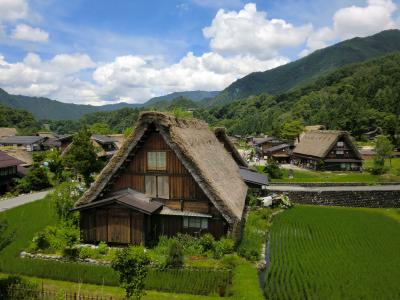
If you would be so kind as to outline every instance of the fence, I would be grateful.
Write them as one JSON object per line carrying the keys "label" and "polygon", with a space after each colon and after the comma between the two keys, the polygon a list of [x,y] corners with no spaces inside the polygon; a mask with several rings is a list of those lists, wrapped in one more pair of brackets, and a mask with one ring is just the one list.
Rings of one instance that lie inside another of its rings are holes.
{"label": "fence", "polygon": [[73,293],[61,290],[57,291],[44,289],[45,288],[37,289],[26,289],[14,287],[10,287],[8,290],[8,298],[15,300],[54,300],[52,299],[61,300],[118,300],[118,298],[87,295],[77,292]]}

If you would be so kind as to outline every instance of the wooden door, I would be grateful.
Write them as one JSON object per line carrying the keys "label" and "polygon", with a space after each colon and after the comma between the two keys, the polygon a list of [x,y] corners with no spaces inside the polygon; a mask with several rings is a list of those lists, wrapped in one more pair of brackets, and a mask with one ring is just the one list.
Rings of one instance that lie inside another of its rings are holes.
{"label": "wooden door", "polygon": [[108,212],[108,241],[111,243],[124,244],[128,244],[131,242],[131,238],[130,213],[128,209],[115,208],[111,208]]}
{"label": "wooden door", "polygon": [[97,209],[96,212],[96,241],[100,242],[101,241],[108,242],[107,229],[107,210],[105,209]]}
{"label": "wooden door", "polygon": [[136,212],[132,212],[131,215],[131,220],[132,238],[131,240],[133,244],[139,244],[144,243],[143,236],[144,235],[143,230],[144,215],[142,213]]}

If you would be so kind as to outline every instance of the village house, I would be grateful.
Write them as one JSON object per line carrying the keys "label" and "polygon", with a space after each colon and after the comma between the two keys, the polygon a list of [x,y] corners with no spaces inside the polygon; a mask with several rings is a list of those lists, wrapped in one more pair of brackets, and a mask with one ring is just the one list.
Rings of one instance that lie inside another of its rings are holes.
{"label": "village house", "polygon": [[278,163],[290,163],[291,154],[292,154],[293,145],[287,143],[283,143],[269,148],[265,151],[265,156],[266,156],[268,160],[273,160]]}
{"label": "village house", "polygon": [[268,137],[258,138],[254,138],[253,141],[253,145],[259,155],[259,156],[263,157],[268,155],[268,150],[273,147],[275,147],[279,145],[285,144],[287,143],[275,137],[271,136],[266,136]]}
{"label": "village house", "polygon": [[19,178],[25,175],[27,170],[20,166],[25,163],[18,160],[2,151],[0,151],[0,195],[10,190],[10,189],[16,178]]}
{"label": "village house", "polygon": [[186,233],[198,236],[204,233],[211,233],[216,239],[231,232],[234,237],[239,237],[241,224],[247,191],[247,187],[240,176],[238,167],[231,155],[227,152],[206,123],[195,119],[179,119],[173,116],[157,112],[146,112],[141,114],[134,132],[128,137],[123,145],[112,158],[89,189],[77,202],[74,209],[80,211],[81,219],[80,223],[83,242],[92,243],[103,241],[116,244],[146,244],[155,240],[161,235],[172,236],[178,233]]}
{"label": "village house", "polygon": [[114,140],[114,139],[104,135],[97,134],[93,134],[91,137],[92,142],[95,147],[95,148],[99,150],[98,155],[99,157],[108,159],[109,158],[114,155],[114,154],[118,148]]}
{"label": "village house", "polygon": [[292,163],[299,166],[315,170],[348,171],[358,171],[362,170],[362,158],[357,148],[352,141],[348,133],[343,131],[325,130],[308,131],[304,135],[293,151],[292,159]]}
{"label": "village house", "polygon": [[244,159],[240,154],[234,145],[231,139],[227,136],[225,128],[215,128],[214,132],[217,138],[224,147],[226,151],[230,154],[240,168],[239,171],[242,178],[249,188],[254,188],[260,190],[265,190],[268,183],[268,177],[255,171],[250,169],[247,163]]}
{"label": "village house", "polygon": [[9,146],[15,148],[23,148],[27,151],[29,152],[34,151],[39,151],[44,149],[43,143],[48,139],[47,137],[35,136],[8,136],[10,137],[1,138],[0,141],[0,146]]}

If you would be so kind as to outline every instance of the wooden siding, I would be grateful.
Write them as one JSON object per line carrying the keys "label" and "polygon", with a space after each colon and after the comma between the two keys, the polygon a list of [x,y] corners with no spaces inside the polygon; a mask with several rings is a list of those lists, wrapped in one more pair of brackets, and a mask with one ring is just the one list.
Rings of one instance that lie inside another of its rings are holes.
{"label": "wooden siding", "polygon": [[[210,202],[207,197],[173,151],[169,147],[159,133],[152,131],[146,138],[142,147],[134,153],[132,158],[127,164],[118,176],[114,183],[111,187],[110,191],[117,191],[126,188],[131,188],[140,192],[145,193],[145,175],[167,175],[169,178],[169,199],[159,199],[167,206],[173,209],[187,209],[196,212],[208,212],[208,207]],[[147,151],[167,151],[167,165],[165,171],[147,171]],[[202,204],[193,204],[193,202],[202,202]],[[186,205],[187,200],[191,202]]]}
{"label": "wooden siding", "polygon": [[144,215],[141,213],[121,206],[113,205],[81,211],[81,237],[84,242],[95,243],[102,241],[113,244],[139,244],[144,243]]}

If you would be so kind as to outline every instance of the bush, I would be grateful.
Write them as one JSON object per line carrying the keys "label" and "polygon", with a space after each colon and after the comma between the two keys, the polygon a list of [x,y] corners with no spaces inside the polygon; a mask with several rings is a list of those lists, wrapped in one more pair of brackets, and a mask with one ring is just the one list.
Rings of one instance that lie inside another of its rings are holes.
{"label": "bush", "polygon": [[238,257],[234,255],[225,255],[221,260],[221,265],[226,268],[230,269],[234,269],[238,264]]}
{"label": "bush", "polygon": [[78,257],[79,257],[80,251],[80,249],[76,247],[67,247],[63,249],[62,254],[63,256],[67,258],[74,259]]}
{"label": "bush", "polygon": [[275,179],[280,179],[283,177],[283,173],[281,169],[277,163],[274,161],[272,160],[268,162],[264,169],[264,172],[268,174],[270,178]]}
{"label": "bush", "polygon": [[99,254],[103,255],[107,255],[109,249],[107,244],[104,242],[100,242],[97,249]]}
{"label": "bush", "polygon": [[174,241],[170,244],[167,258],[166,263],[167,266],[172,267],[178,268],[183,266],[184,261],[184,257],[182,248],[180,244],[176,241]]}
{"label": "bush", "polygon": [[214,245],[214,257],[216,258],[220,258],[227,254],[230,254],[234,252],[235,244],[235,243],[232,239],[226,238],[221,238],[220,240],[215,242]]}
{"label": "bush", "polygon": [[112,268],[119,273],[119,279],[121,286],[125,288],[126,294],[126,298],[128,299],[132,298],[139,299],[144,295],[144,284],[147,273],[147,267],[150,262],[149,258],[143,247],[129,247],[122,250],[118,252],[115,258],[112,262]]}
{"label": "bush", "polygon": [[214,248],[214,244],[215,240],[213,236],[211,234],[207,233],[200,237],[200,245],[202,246],[203,252],[203,253],[208,251],[212,251]]}
{"label": "bush", "polygon": [[31,246],[31,249],[35,251],[40,250],[44,250],[49,248],[50,247],[50,243],[47,236],[45,232],[41,231],[42,232],[37,233],[37,235],[33,238]]}
{"label": "bush", "polygon": [[262,244],[266,242],[267,235],[270,224],[271,210],[263,208],[265,209],[261,209],[250,211],[249,215],[248,215],[244,229],[242,240],[238,250],[238,254],[242,256],[251,261],[256,261],[260,256]]}
{"label": "bush", "polygon": [[36,291],[38,288],[38,286],[18,276],[10,276],[0,279],[0,299],[9,300],[7,299],[14,300],[37,299]]}
{"label": "bush", "polygon": [[55,189],[55,191],[50,194],[49,197],[54,207],[55,214],[56,214],[59,220],[64,221],[71,221],[76,224],[78,224],[79,217],[79,213],[70,211],[73,207],[75,203],[82,193],[78,186],[74,183],[64,182]]}
{"label": "bush", "polygon": [[36,163],[34,163],[30,170],[28,172],[26,176],[19,180],[18,181],[16,188],[17,191],[21,193],[27,193],[31,191],[36,191],[45,189],[51,187],[51,185],[45,168],[43,168],[40,164]]}

